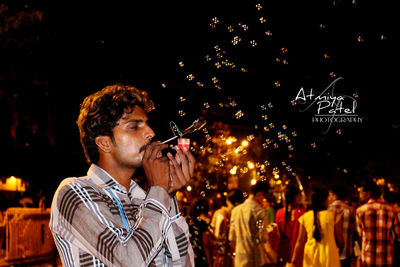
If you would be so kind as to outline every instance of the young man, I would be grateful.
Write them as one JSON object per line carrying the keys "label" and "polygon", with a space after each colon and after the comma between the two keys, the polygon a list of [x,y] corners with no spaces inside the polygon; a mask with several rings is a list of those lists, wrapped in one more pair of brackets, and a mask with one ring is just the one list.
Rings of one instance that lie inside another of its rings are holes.
{"label": "young man", "polygon": [[358,234],[362,240],[361,255],[361,266],[393,266],[394,256],[394,241],[395,237],[400,242],[400,227],[398,219],[392,206],[380,199],[380,191],[378,186],[372,181],[368,180],[361,189],[360,194],[360,200],[367,200],[367,203],[359,207],[356,211],[356,223]]}
{"label": "young man", "polygon": [[[147,93],[130,86],[117,84],[103,89],[87,97],[82,104],[78,121],[81,142],[87,159],[91,164],[86,177],[67,178],[60,185],[55,194],[52,205],[50,227],[64,266],[194,266],[193,252],[189,239],[188,225],[180,215],[174,192],[184,186],[193,174],[195,160],[189,151],[181,151],[177,146],[175,158],[169,152],[165,158],[160,152],[169,145],[151,141],[155,135],[147,123],[147,113],[155,108]],[[137,168],[143,166],[149,188],[147,193],[131,179]]]}
{"label": "young man", "polygon": [[234,266],[239,267],[243,266],[250,267],[258,267],[264,265],[266,261],[265,253],[263,249],[263,245],[266,241],[264,231],[267,221],[267,214],[265,210],[262,206],[263,199],[267,197],[269,189],[269,186],[265,183],[260,181],[251,187],[251,193],[248,198],[241,204],[233,208],[230,220],[229,236],[229,240],[233,246],[232,251],[235,251]]}
{"label": "young man", "polygon": [[335,222],[340,222],[341,225],[344,244],[344,247],[340,255],[341,267],[351,267],[351,258],[353,254],[353,234],[355,230],[355,212],[354,208],[348,205],[344,202],[346,198],[346,188],[341,185],[334,185],[330,190],[330,203],[328,209],[334,212],[335,216]]}
{"label": "young man", "polygon": [[234,207],[235,207],[243,202],[243,192],[238,189],[231,189],[227,195],[226,202],[226,206],[223,206],[219,209],[214,212],[210,225],[213,231],[214,238],[214,246],[216,250],[215,254],[214,267],[222,267],[233,266],[233,260],[228,238],[229,234],[229,225],[230,221],[231,213]]}

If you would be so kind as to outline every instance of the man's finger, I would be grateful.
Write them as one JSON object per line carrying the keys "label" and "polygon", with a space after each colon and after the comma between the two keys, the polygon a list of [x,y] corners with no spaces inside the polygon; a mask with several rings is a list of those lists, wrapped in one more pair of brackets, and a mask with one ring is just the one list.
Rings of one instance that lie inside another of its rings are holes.
{"label": "man's finger", "polygon": [[154,143],[151,143],[147,145],[144,151],[143,160],[146,160],[150,158],[154,145]]}
{"label": "man's finger", "polygon": [[188,179],[186,179],[184,174],[181,169],[178,163],[173,156],[169,153],[167,155],[170,161],[170,171],[173,175],[176,182],[176,185],[182,186],[185,185]]}
{"label": "man's finger", "polygon": [[190,176],[193,177],[194,172],[194,168],[196,160],[195,159],[191,152],[188,149],[186,152],[187,158],[188,156],[189,164]]}
{"label": "man's finger", "polygon": [[181,167],[182,165],[182,170],[185,175],[190,175],[189,168],[189,161],[187,157],[183,151],[178,147],[175,147],[175,149],[177,153],[178,156],[179,154],[180,161]]}
{"label": "man's finger", "polygon": [[161,149],[162,150],[168,147],[168,144],[161,144],[158,142],[156,143],[155,143],[152,151],[150,157],[151,159],[155,159],[158,158],[161,153]]}

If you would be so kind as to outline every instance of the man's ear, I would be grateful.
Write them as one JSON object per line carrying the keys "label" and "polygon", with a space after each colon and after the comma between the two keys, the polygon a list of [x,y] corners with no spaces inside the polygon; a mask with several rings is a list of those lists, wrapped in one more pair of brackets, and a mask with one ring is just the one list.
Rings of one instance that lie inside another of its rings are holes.
{"label": "man's ear", "polygon": [[98,136],[95,138],[95,142],[99,149],[100,150],[105,153],[110,153],[112,148],[112,141],[110,137],[108,136]]}

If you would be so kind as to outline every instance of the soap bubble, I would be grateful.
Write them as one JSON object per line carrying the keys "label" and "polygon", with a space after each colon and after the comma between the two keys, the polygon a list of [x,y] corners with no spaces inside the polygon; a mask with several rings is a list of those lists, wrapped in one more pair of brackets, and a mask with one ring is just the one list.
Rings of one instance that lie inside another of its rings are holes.
{"label": "soap bubble", "polygon": [[186,77],[186,78],[188,81],[192,81],[194,79],[194,75],[192,74],[188,74]]}
{"label": "soap bubble", "polygon": [[240,28],[241,28],[245,31],[249,30],[248,29],[248,26],[247,25],[240,22],[238,24]]}
{"label": "soap bubble", "polygon": [[254,134],[251,134],[247,136],[247,140],[250,141],[254,140],[255,138]]}
{"label": "soap bubble", "polygon": [[272,36],[272,32],[269,30],[265,32],[266,37],[271,37]]}
{"label": "soap bubble", "polygon": [[237,45],[241,40],[241,37],[237,36],[235,36],[232,41],[231,41],[233,45]]}
{"label": "soap bubble", "polygon": [[311,143],[311,147],[315,149],[317,147],[316,144],[317,143]]}
{"label": "soap bubble", "polygon": [[236,112],[235,115],[236,119],[242,118],[244,115],[243,111],[241,110],[240,110]]}

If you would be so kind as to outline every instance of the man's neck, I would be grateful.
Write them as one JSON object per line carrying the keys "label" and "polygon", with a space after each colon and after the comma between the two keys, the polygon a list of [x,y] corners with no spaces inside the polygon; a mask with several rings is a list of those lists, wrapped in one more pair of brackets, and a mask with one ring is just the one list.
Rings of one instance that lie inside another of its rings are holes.
{"label": "man's neck", "polygon": [[97,165],[104,170],[115,179],[118,183],[126,188],[126,189],[128,193],[130,187],[131,179],[135,171],[135,169],[127,168],[121,168],[121,166],[115,166],[108,161],[102,161],[100,159]]}
{"label": "man's neck", "polygon": [[258,199],[260,198],[253,194],[250,194],[248,198],[256,202],[260,205],[262,205],[262,199]]}

